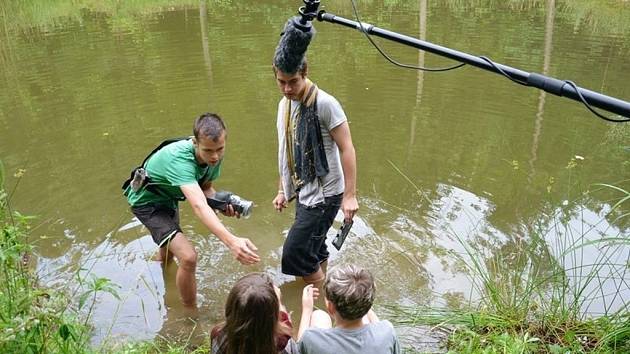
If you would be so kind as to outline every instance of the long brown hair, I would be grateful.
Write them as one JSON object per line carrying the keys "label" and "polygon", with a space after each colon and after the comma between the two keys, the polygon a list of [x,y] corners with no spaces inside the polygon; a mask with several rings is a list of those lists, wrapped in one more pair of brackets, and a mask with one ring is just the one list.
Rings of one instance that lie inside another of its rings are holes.
{"label": "long brown hair", "polygon": [[267,274],[261,273],[251,273],[238,280],[229,293],[225,307],[225,322],[215,327],[212,332],[212,339],[218,341],[219,353],[224,354],[270,354],[279,352],[276,345],[276,334],[286,331],[279,324],[279,300],[275,292],[273,282]]}

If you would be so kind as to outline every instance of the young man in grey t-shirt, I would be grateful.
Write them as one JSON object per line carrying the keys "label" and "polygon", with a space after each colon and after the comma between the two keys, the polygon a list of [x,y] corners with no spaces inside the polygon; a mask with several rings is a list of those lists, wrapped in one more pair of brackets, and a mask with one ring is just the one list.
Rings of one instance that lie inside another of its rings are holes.
{"label": "young man in grey t-shirt", "polygon": [[283,96],[278,106],[277,122],[278,144],[278,170],[279,174],[278,191],[272,202],[276,210],[281,211],[288,206],[288,202],[296,200],[295,220],[283,246],[281,265],[282,273],[300,277],[307,283],[320,287],[325,277],[325,270],[329,253],[325,242],[327,233],[340,209],[343,213],[345,222],[351,222],[359,207],[356,195],[356,155],[347,118],[339,102],[332,96],[319,88],[308,77],[308,65],[304,55],[314,31],[301,25],[293,18],[287,22],[273,58],[273,69],[277,85]]}
{"label": "young man in grey t-shirt", "polygon": [[326,308],[335,321],[335,327],[331,328],[331,319],[326,312],[319,310],[313,311],[313,301],[318,295],[318,289],[311,284],[304,288],[302,302],[302,315],[298,335],[300,353],[305,354],[313,353],[318,354],[368,354],[372,353],[377,354],[400,353],[400,347],[392,324],[386,320],[380,321],[371,309],[375,294],[375,287],[373,277],[369,271],[353,265],[343,265],[333,268],[327,275],[324,286]]}

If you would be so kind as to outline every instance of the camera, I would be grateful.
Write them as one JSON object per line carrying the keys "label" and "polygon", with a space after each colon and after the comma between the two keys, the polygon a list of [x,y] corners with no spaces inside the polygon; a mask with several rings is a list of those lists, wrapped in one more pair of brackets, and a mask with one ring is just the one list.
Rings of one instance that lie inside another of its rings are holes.
{"label": "camera", "polygon": [[248,218],[251,214],[253,202],[242,198],[234,193],[227,191],[218,191],[211,198],[206,198],[208,204],[211,208],[221,210],[219,211],[225,212],[228,205],[232,205],[235,212],[238,212],[242,217]]}

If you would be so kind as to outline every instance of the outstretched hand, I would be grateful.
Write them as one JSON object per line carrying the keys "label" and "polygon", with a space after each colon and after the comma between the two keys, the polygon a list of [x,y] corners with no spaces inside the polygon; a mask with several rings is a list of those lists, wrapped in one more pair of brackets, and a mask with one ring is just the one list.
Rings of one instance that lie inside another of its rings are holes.
{"label": "outstretched hand", "polygon": [[308,285],[303,288],[302,305],[303,310],[310,310],[312,311],[314,306],[314,302],[319,296],[319,289],[311,284]]}
{"label": "outstretched hand", "polygon": [[256,263],[260,261],[260,257],[257,255],[256,251],[258,250],[256,246],[247,238],[235,237],[235,240],[229,246],[230,250],[233,254],[234,258],[244,265],[251,265]]}

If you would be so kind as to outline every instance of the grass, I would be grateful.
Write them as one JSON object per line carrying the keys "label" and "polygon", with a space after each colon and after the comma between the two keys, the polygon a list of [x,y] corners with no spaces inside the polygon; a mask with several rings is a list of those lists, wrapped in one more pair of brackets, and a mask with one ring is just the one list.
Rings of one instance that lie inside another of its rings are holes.
{"label": "grass", "polygon": [[529,237],[518,242],[514,251],[483,251],[470,241],[456,234],[452,235],[464,249],[463,253],[451,253],[464,266],[471,282],[476,299],[463,309],[389,306],[386,310],[393,322],[406,326],[422,325],[449,331],[446,347],[449,353],[630,353],[630,287],[626,273],[630,268],[630,241],[624,227],[616,230],[605,221],[607,216],[615,222],[630,215],[622,209],[630,202],[630,193],[619,187],[603,184],[595,187],[616,191],[621,197],[610,202],[610,210],[598,222],[587,221],[582,206],[570,211],[560,209],[553,213],[546,223],[539,222],[528,230]]}
{"label": "grass", "polygon": [[[139,353],[167,353],[171,354],[188,353],[201,354],[210,352],[210,346],[206,344],[193,349],[188,343],[172,343],[164,339],[147,342],[112,344],[112,346],[95,348],[90,345],[91,332],[90,319],[99,294],[108,293],[120,300],[118,293],[119,287],[108,279],[94,276],[90,270],[79,267],[77,271],[78,287],[51,289],[40,284],[30,263],[32,248],[29,243],[29,222],[32,218],[11,210],[10,195],[4,190],[5,170],[0,160],[0,353]],[[18,170],[16,177],[20,178]]]}
{"label": "grass", "polygon": [[3,187],[5,172],[0,160],[0,353],[37,353],[44,352],[67,353],[78,353],[85,352],[88,337],[83,334],[89,329],[75,317],[69,314],[67,297],[63,293],[40,286],[34,273],[29,264],[31,249],[28,243],[29,218],[11,210],[8,195]]}

